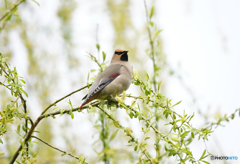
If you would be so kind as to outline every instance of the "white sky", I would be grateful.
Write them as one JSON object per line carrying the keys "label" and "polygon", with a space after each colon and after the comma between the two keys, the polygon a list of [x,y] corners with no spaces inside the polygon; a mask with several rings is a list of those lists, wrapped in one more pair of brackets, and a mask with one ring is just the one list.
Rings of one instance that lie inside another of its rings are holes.
{"label": "white sky", "polygon": [[[240,89],[240,78],[239,74],[240,66],[240,50],[239,46],[240,40],[240,22],[238,18],[240,14],[240,1],[205,1],[180,1],[171,0],[167,1],[162,1],[159,4],[161,23],[163,30],[162,34],[164,42],[164,49],[172,66],[177,70],[179,62],[181,65],[181,72],[183,76],[183,80],[186,85],[191,88],[197,98],[198,104],[203,113],[214,117],[214,112],[219,111],[222,115],[234,113],[235,109],[240,108],[240,99],[239,95]],[[227,125],[223,128],[219,127],[214,133],[213,137],[207,142],[210,152],[220,155],[234,155],[240,157],[240,147],[235,145],[240,145],[240,131],[238,127],[240,120],[237,113],[235,120],[223,124]],[[176,79],[171,79],[168,88],[168,96],[176,101],[183,100],[183,103],[177,107],[177,110],[186,109],[190,114],[192,109],[188,107],[192,100],[191,96],[185,93],[186,91]],[[221,151],[214,149],[220,143]],[[195,117],[196,124],[199,124],[199,120]],[[197,146],[203,147],[201,142]],[[216,145],[215,139],[218,140]],[[199,150],[197,147],[195,151]]]}

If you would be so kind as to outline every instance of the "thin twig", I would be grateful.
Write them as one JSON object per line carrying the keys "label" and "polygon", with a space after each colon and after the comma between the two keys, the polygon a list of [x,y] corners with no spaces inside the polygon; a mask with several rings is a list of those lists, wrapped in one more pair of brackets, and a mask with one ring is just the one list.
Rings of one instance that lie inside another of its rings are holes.
{"label": "thin twig", "polygon": [[[97,106],[101,111],[105,114],[114,122],[122,129],[125,131],[125,128],[118,122],[120,121],[117,121],[109,114],[103,109],[101,107]],[[126,134],[130,137],[131,137],[131,138],[137,145],[138,142],[135,138],[134,136],[129,133]],[[150,158],[147,154],[146,151],[144,152],[143,153],[150,162],[152,164],[152,160]]]}
{"label": "thin twig", "polygon": [[76,90],[61,98],[57,100],[53,103],[48,106],[41,114],[42,115],[46,113],[48,109],[55,105],[59,102],[68,97],[75,93],[80,91],[88,87],[89,86],[85,86],[81,88]]}
{"label": "thin twig", "polygon": [[148,24],[147,26],[148,34],[150,42],[151,50],[151,56],[153,63],[153,73],[154,71],[153,80],[153,84],[155,93],[157,90],[156,83],[156,79],[155,75],[156,73],[155,64],[156,66],[155,59],[155,54],[154,56],[155,52],[154,45],[153,46],[153,41],[151,33],[149,26],[150,19],[149,21],[149,19],[147,5],[145,0],[144,1],[144,3],[146,15],[146,19]]}
{"label": "thin twig", "polygon": [[[53,117],[57,115],[67,114],[71,112],[72,111],[73,112],[80,111],[78,106],[77,108],[69,109],[71,110],[58,111],[50,113],[49,113],[39,116],[40,119],[49,117]],[[89,105],[93,106],[91,107],[95,107],[100,103],[97,102],[95,102]],[[88,106],[83,106],[81,109],[81,111],[84,109],[88,108]]]}
{"label": "thin twig", "polygon": [[[153,83],[154,91],[157,92],[156,75],[156,66],[155,55],[154,42],[152,37],[151,32],[149,25],[151,17],[150,19],[148,15],[148,10],[146,2],[146,0],[144,0],[145,11],[146,15],[147,26],[148,34],[150,42],[149,41],[151,48],[151,56],[153,64]],[[159,140],[156,133],[155,132],[156,140],[155,144],[156,148],[156,157],[158,160],[158,158],[160,154],[159,153]],[[158,124],[159,118],[156,114],[155,118],[156,120],[156,124],[155,126],[157,130],[158,128]],[[157,108],[155,108],[155,113],[157,113]]]}
{"label": "thin twig", "polygon": [[88,55],[89,53],[89,55],[93,60],[96,64],[97,63],[101,70],[102,73],[103,69],[101,65],[98,60],[97,60],[95,56],[94,56],[90,53],[87,52]]}
{"label": "thin twig", "polygon": [[7,16],[15,10],[19,5],[25,1],[26,0],[23,0],[21,1],[15,5],[12,9],[1,17],[0,20],[1,21]]}
{"label": "thin twig", "polygon": [[66,152],[67,151],[64,151],[55,147],[51,145],[39,138],[35,136],[31,136],[31,138],[34,138],[40,141],[50,147],[56,150],[68,155],[78,160],[80,160],[78,157]]}

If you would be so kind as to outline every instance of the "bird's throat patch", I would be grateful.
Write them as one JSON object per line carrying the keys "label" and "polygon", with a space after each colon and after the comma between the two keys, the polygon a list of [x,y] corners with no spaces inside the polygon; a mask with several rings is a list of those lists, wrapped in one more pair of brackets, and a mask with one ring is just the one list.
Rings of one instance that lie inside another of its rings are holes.
{"label": "bird's throat patch", "polygon": [[122,54],[120,58],[121,61],[128,61],[128,57],[127,52],[123,54]]}

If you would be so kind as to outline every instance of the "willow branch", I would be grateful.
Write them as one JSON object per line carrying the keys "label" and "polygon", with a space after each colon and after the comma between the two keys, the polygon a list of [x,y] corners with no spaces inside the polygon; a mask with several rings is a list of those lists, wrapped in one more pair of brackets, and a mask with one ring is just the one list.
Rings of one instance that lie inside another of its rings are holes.
{"label": "willow branch", "polygon": [[94,56],[90,53],[87,52],[91,58],[92,58],[94,62],[98,64],[98,65],[101,70],[102,73],[103,69],[101,65],[98,60],[97,60],[95,56]]}
{"label": "willow branch", "polygon": [[21,0],[20,2],[15,5],[14,6],[12,9],[1,17],[0,20],[1,21],[7,16],[15,10],[19,5],[25,1],[26,0]]}
{"label": "willow branch", "polygon": [[[117,121],[109,114],[103,109],[101,107],[97,106],[101,111],[105,114],[114,122],[122,129],[125,131],[126,131],[124,127],[118,122],[120,121]],[[126,134],[137,144],[138,144],[138,142],[135,138],[134,136],[129,133]],[[152,162],[150,158],[147,154],[146,151],[143,151],[143,153],[149,161],[151,164],[152,164]]]}
{"label": "willow branch", "polygon": [[88,87],[89,86],[85,86],[81,88],[76,90],[61,98],[57,100],[53,103],[48,106],[41,114],[42,115],[46,113],[48,109],[49,109],[53,106],[57,104],[57,103],[70,96],[73,94],[78,92]]}
{"label": "willow branch", "polygon": [[148,34],[150,42],[151,50],[151,56],[153,63],[153,71],[154,73],[153,78],[153,82],[154,90],[156,93],[157,89],[156,84],[156,80],[155,73],[156,75],[155,67],[156,63],[155,62],[155,54],[154,56],[155,52],[154,45],[152,37],[151,32],[149,25],[150,21],[149,19],[147,5],[145,0],[144,0],[144,4],[146,15],[146,19],[148,24],[147,26]]}
{"label": "willow branch", "polygon": [[31,138],[34,138],[40,141],[50,147],[56,150],[68,155],[78,160],[81,160],[77,157],[72,155],[73,154],[67,153],[67,152],[57,148],[53,146],[39,138],[35,136],[31,136]]}
{"label": "willow branch", "polygon": [[[25,140],[24,138],[24,143],[23,145],[21,144],[15,153],[10,162],[10,164],[13,164],[17,158],[19,154],[23,147],[22,147],[25,143],[27,146],[27,144],[33,133],[36,127],[40,122],[40,121],[46,117],[52,116],[60,114],[68,113],[72,110],[72,111],[76,111],[80,108],[75,108],[70,110],[67,110],[61,113],[60,111],[47,114],[48,115],[44,115],[45,112],[50,108],[57,103],[77,92],[78,92],[87,87],[86,85],[85,87],[83,87],[75,91],[74,91],[60,99],[49,105],[42,113],[32,125],[26,136]],[[88,107],[86,107],[86,106],[82,108],[82,110]],[[33,122],[31,121],[30,121],[31,123]]]}

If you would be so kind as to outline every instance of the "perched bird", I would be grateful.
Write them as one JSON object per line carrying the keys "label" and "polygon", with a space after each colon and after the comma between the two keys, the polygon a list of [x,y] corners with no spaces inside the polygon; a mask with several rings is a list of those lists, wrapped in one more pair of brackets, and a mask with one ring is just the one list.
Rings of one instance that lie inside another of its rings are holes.
{"label": "perched bird", "polygon": [[113,96],[119,95],[120,94],[124,91],[128,89],[131,83],[132,77],[132,69],[129,63],[128,62],[128,50],[117,49],[114,53],[110,64],[97,78],[93,83],[89,90],[89,93],[82,99],[86,99],[85,100],[82,104],[79,109],[80,110],[82,106],[96,99],[100,99],[103,100],[110,96],[110,97],[114,99]]}

